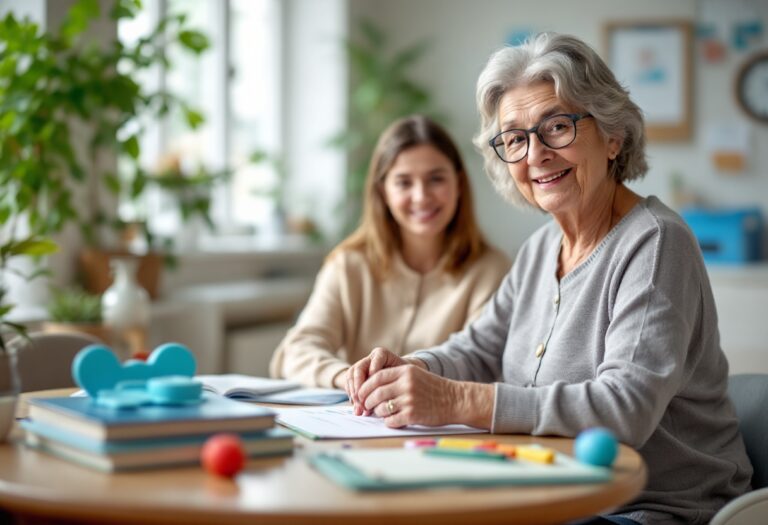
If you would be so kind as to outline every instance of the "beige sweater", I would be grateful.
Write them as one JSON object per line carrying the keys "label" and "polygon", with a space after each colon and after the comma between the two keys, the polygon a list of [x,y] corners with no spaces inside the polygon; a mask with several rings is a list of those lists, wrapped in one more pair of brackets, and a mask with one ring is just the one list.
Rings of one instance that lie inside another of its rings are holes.
{"label": "beige sweater", "polygon": [[366,356],[377,346],[383,346],[400,355],[441,343],[452,333],[460,330],[480,313],[483,306],[496,290],[511,264],[506,255],[491,247],[459,276],[452,276],[437,268],[423,275],[409,268],[400,257],[396,257],[390,275],[383,280],[377,280],[361,253],[349,250],[335,256],[324,265],[317,277],[312,295],[294,327],[290,330],[275,352],[270,365],[271,376],[297,380],[309,386],[331,387],[335,376],[348,368],[350,364]]}

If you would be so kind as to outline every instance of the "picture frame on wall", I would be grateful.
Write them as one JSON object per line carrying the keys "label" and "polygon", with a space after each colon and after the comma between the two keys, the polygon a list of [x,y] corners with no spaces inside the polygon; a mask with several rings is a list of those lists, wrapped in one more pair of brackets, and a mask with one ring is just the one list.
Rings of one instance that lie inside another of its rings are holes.
{"label": "picture frame on wall", "polygon": [[629,90],[631,98],[643,111],[646,124],[646,134],[649,141],[682,141],[690,139],[692,127],[692,108],[691,93],[693,26],[690,21],[680,20],[650,21],[612,21],[605,24],[605,36],[607,61],[620,83]]}

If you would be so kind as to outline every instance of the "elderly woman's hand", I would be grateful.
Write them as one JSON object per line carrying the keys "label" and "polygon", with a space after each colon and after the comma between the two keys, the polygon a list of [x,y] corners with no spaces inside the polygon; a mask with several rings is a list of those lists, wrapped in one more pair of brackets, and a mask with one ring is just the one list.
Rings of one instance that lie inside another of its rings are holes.
{"label": "elderly woman's hand", "polygon": [[366,380],[380,370],[391,367],[399,366],[407,364],[407,361],[383,347],[377,347],[366,357],[360,360],[347,370],[346,375],[346,391],[353,406],[355,415],[370,415],[370,411],[366,411],[360,400],[358,393],[360,388]]}
{"label": "elderly woman's hand", "polygon": [[449,380],[429,372],[416,359],[410,360],[397,358],[402,364],[390,367],[383,367],[369,377],[356,392],[358,401],[364,408],[365,413],[373,413],[383,418],[387,426],[396,428],[414,424],[432,426],[461,423],[477,427],[490,429],[492,418],[494,391],[494,385]]}

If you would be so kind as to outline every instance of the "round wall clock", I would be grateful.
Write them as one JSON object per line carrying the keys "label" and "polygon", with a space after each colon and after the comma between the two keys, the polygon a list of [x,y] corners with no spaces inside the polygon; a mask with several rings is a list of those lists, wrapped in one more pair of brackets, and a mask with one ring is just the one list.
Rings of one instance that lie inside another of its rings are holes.
{"label": "round wall clock", "polygon": [[768,52],[762,52],[747,59],[739,71],[736,81],[736,97],[741,108],[751,117],[760,122],[768,124]]}

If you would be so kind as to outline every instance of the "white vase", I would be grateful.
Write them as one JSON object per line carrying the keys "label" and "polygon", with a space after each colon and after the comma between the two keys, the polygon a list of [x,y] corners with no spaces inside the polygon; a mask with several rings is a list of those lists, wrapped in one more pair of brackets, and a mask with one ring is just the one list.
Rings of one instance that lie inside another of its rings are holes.
{"label": "white vase", "polygon": [[[105,325],[109,326],[118,340],[127,338],[129,334],[138,332],[145,333],[149,322],[150,310],[150,300],[147,291],[136,281],[135,274],[137,261],[132,259],[123,259],[117,258],[110,261],[114,278],[112,284],[102,295],[101,304],[102,318]],[[128,356],[139,350],[145,350],[145,348],[137,348],[135,344],[129,344],[133,348],[119,349],[127,352]],[[138,346],[144,345],[139,341]],[[119,344],[120,340],[114,343]]]}

